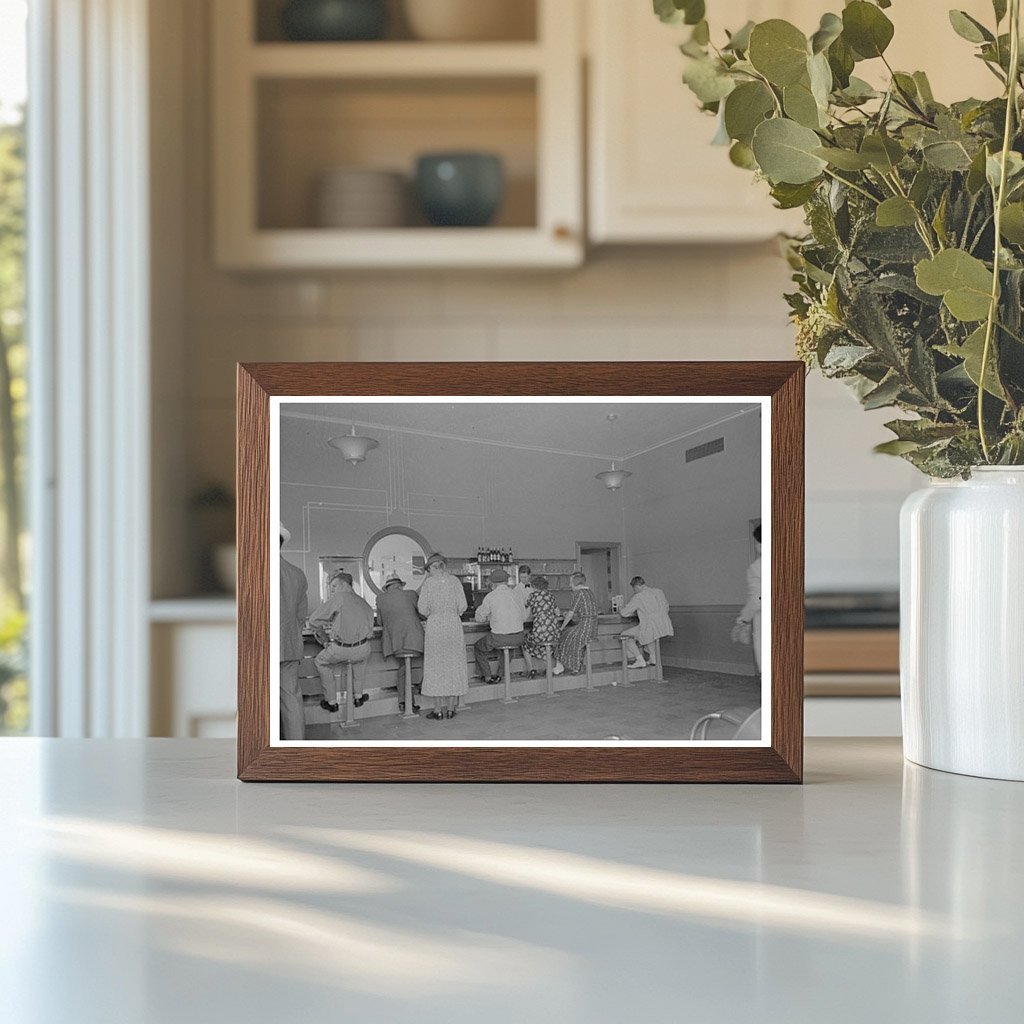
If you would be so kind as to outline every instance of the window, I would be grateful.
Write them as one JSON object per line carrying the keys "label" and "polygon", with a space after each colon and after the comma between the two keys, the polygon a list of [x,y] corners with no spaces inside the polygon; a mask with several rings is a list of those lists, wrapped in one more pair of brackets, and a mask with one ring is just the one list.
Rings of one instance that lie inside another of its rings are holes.
{"label": "window", "polygon": [[29,728],[29,711],[26,645],[27,626],[26,561],[29,555],[25,509],[25,453],[27,410],[25,318],[25,210],[26,0],[0,0],[0,734],[22,734]]}

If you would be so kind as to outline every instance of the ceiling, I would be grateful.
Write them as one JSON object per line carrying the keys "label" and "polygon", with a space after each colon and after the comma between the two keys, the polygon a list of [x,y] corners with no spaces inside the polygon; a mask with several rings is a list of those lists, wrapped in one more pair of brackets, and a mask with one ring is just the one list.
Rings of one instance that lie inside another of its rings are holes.
{"label": "ceiling", "polygon": [[[321,422],[328,432],[342,433],[351,425],[366,431],[394,429],[420,435],[456,438],[511,446],[607,458],[627,458],[758,408],[751,398],[735,402],[532,402],[381,403],[343,402],[291,403],[282,407],[282,417]],[[613,424],[606,419],[609,414],[618,415]]]}

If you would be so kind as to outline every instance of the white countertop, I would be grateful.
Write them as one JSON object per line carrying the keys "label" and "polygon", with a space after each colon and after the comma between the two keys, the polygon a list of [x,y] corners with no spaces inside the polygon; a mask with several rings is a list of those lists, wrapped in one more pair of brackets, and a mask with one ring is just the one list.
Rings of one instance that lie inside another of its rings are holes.
{"label": "white countertop", "polygon": [[805,787],[635,786],[242,785],[234,781],[234,745],[225,741],[98,741],[0,740],[0,877],[5,882],[0,947],[1,1018],[14,1024],[397,1022],[460,1024],[595,1022],[830,1022],[1018,1022],[1024,1013],[1024,785],[947,775],[904,764],[894,740],[809,740]]}

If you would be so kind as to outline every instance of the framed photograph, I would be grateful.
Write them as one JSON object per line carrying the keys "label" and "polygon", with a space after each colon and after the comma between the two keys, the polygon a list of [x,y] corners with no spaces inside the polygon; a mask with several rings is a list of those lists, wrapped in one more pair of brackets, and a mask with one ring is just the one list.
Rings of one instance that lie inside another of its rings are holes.
{"label": "framed photograph", "polygon": [[249,364],[238,367],[238,775],[244,781],[799,782],[802,777],[803,509],[803,365],[797,362],[635,363],[357,363]]}

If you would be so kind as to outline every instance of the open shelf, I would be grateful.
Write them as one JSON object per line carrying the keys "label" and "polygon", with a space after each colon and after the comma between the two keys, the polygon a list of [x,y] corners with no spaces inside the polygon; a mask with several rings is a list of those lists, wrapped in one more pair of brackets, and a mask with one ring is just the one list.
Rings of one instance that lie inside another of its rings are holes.
{"label": "open shelf", "polygon": [[[533,13],[531,39],[501,42],[433,43],[412,41],[401,27],[396,38],[378,42],[304,43],[280,41],[278,0],[220,0],[212,7],[214,104],[212,123],[214,164],[214,242],[217,265],[231,270],[392,267],[572,267],[583,260],[581,75],[577,7],[560,0],[523,0]],[[451,151],[494,153],[502,159],[505,186],[501,206],[488,226],[471,228],[432,227],[420,210],[413,185],[419,155]],[[317,196],[327,173],[350,169],[396,172],[405,179],[405,210],[378,199],[379,218],[361,194],[347,224],[381,223],[380,227],[339,228],[317,212]]]}
{"label": "open shelf", "polygon": [[[503,0],[500,14],[502,21],[502,30],[498,37],[502,41],[536,41],[538,33],[538,0]],[[244,0],[252,6],[254,20],[250,39],[259,44],[271,44],[286,41],[282,27],[281,13],[289,0]],[[405,0],[388,0],[388,24],[384,38],[381,42],[374,41],[362,42],[355,45],[374,47],[394,41],[418,42],[406,11]],[[316,44],[288,41],[288,45],[308,46]]]}

